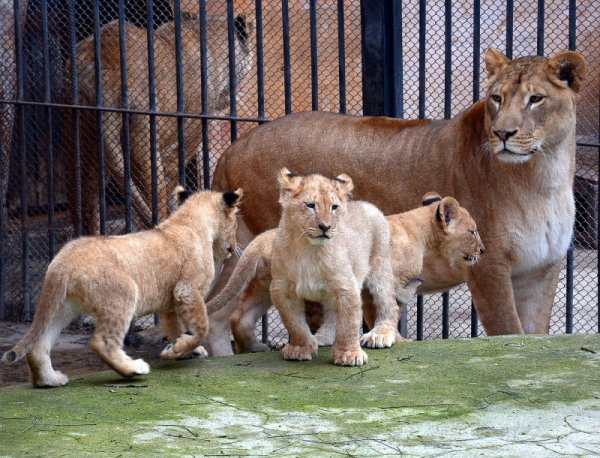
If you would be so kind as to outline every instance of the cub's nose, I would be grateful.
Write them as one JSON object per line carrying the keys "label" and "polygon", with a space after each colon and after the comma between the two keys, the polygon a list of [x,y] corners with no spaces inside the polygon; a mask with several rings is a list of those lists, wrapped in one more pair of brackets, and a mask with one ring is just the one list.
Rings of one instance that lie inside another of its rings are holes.
{"label": "cub's nose", "polygon": [[332,227],[329,225],[327,225],[323,223],[319,223],[318,227],[321,229],[324,234]]}
{"label": "cub's nose", "polygon": [[235,248],[231,246],[230,245],[227,249],[227,250],[229,253],[233,253],[235,250]]}

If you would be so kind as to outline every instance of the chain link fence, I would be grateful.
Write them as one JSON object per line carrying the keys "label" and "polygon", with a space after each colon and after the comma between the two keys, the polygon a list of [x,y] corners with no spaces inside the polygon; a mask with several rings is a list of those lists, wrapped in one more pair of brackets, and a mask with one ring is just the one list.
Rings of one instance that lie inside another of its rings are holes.
{"label": "chain link fence", "polygon": [[[144,0],[0,0],[0,89],[0,110],[2,216],[0,224],[0,317],[12,320],[31,320],[47,264],[66,241],[86,233],[120,234],[152,226],[169,213],[169,193],[178,181],[193,189],[208,187],[218,157],[234,139],[258,124],[291,112],[321,110],[362,114],[361,17],[360,0],[228,0],[158,0],[148,3]],[[572,47],[585,55],[591,70],[579,103],[577,173],[575,188],[577,212],[575,246],[561,275],[552,322],[552,333],[569,331],[582,332],[598,332],[597,189],[598,177],[600,40],[593,0],[571,1],[521,2],[500,0],[459,2],[410,0],[401,2],[403,117],[453,117],[485,93],[485,70],[474,84],[474,56],[492,45],[515,57],[528,54],[551,54]],[[474,334],[471,324],[471,298],[466,287],[454,289],[446,302],[439,295],[422,298],[423,338],[464,337]],[[273,347],[281,346],[288,338],[273,308],[268,317],[268,342]],[[452,57],[450,93],[444,88],[445,52],[448,35]],[[417,300],[407,310],[408,337],[416,338]],[[574,306],[571,317],[564,304],[572,293]],[[151,326],[154,318],[138,319],[138,326]],[[256,335],[263,333],[259,322]]]}

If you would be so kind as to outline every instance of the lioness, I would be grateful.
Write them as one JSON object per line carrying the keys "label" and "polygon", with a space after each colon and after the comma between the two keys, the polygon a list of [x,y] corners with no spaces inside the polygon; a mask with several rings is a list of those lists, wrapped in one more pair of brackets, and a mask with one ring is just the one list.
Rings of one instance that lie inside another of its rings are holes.
{"label": "lioness", "polygon": [[537,56],[523,57],[511,61],[499,51],[490,48],[484,55],[489,80],[486,97],[453,119],[445,121],[419,120],[408,121],[381,117],[359,117],[319,112],[294,114],[260,126],[242,137],[226,150],[217,164],[213,181],[215,190],[241,186],[249,192],[243,207],[245,228],[241,223],[237,233],[242,240],[276,225],[279,211],[272,198],[273,181],[269,175],[284,164],[300,173],[313,172],[329,174],[342,168],[353,176],[357,197],[375,203],[386,215],[408,210],[407,204],[432,189],[455,197],[471,211],[490,254],[468,271],[448,265],[442,275],[425,279],[420,291],[445,289],[466,281],[470,289],[480,318],[488,334],[547,333],[561,262],[571,240],[574,217],[573,183],[575,160],[575,107],[580,87],[586,72],[586,62],[577,52],[566,51],[549,58]]}
{"label": "lioness", "polygon": [[[181,23],[182,63],[182,80],[186,113],[202,113],[202,96],[206,97],[208,112],[223,110],[229,104],[229,60],[222,55],[228,53],[228,25],[226,20],[210,18],[207,25],[207,37],[201,37],[199,21],[183,19]],[[146,30],[129,23],[125,25],[125,39],[128,100],[123,100],[121,90],[121,69],[118,22],[114,21],[102,27],[100,36],[102,75],[102,105],[108,107],[125,107],[135,110],[149,110],[148,79],[148,47]],[[130,114],[129,119],[129,141],[131,168],[131,193],[134,209],[143,227],[152,227],[152,180],[150,123],[148,116]],[[99,136],[96,110],[80,110],[81,131],[95,137],[81,140],[82,201],[84,234],[98,234],[98,142],[94,139]],[[159,116],[156,120],[156,145],[157,203],[159,222],[168,214],[168,194],[178,182],[178,126],[176,117]],[[177,112],[175,26],[173,22],[167,22],[154,31],[155,86],[156,98],[155,110],[159,112]],[[123,141],[127,140],[124,130],[122,113],[106,111],[103,115],[103,137],[106,169],[119,186],[124,186],[125,173]],[[255,20],[253,16],[238,15],[235,19],[235,40],[236,76],[240,82],[254,66],[254,40]],[[93,36],[81,41],[77,47],[77,69],[80,104],[97,105],[96,91]],[[201,121],[197,119],[184,119],[184,162],[189,162],[197,151],[201,141]],[[206,59],[211,70],[207,75],[207,94],[201,94],[201,55],[200,44],[202,39],[206,39],[207,52]],[[71,185],[69,198],[74,219],[76,208],[75,187]],[[74,143],[69,143],[70,154],[74,156]],[[74,159],[70,171],[74,175]],[[73,141],[73,133],[67,138]]]}
{"label": "lioness", "polygon": [[[364,202],[347,202],[348,196],[353,187],[351,178],[343,173],[333,180],[319,175],[299,176],[284,168],[279,172],[280,198],[282,216],[273,242],[270,291],[272,300],[289,334],[289,343],[282,348],[283,359],[310,360],[317,350],[317,341],[310,331],[304,315],[304,300],[322,303],[325,309],[334,308],[337,315],[335,340],[332,351],[333,364],[349,366],[361,365],[367,363],[367,355],[360,347],[360,342],[369,347],[387,347],[393,345],[398,312],[394,299],[393,280],[390,257],[390,238],[389,227],[382,213],[374,205]],[[361,304],[361,290],[364,285],[372,293],[377,315],[373,330],[359,338],[362,321]]]}
{"label": "lioness", "polygon": [[[456,200],[450,197],[442,198],[436,193],[431,192],[422,197],[423,206],[401,214],[386,216],[391,232],[391,256],[397,302],[402,306],[411,300],[422,279],[442,275],[451,265],[466,269],[475,264],[484,250],[475,222],[466,209],[460,206]],[[225,287],[206,304],[210,316],[229,304],[230,322],[237,353],[265,351],[269,348],[257,340],[254,334],[254,327],[259,317],[266,313],[271,304],[269,289],[271,281],[271,257],[276,228],[260,234],[246,247]],[[335,323],[317,323],[318,330],[315,336],[320,346],[333,343]],[[368,291],[363,291],[363,314],[368,325],[372,326],[376,317]],[[241,295],[239,306],[234,300]],[[326,318],[336,318],[331,314],[326,314]],[[443,278],[438,277],[438,282],[443,282]],[[211,326],[216,324],[211,318]]]}
{"label": "lioness", "polygon": [[121,236],[109,236],[83,237],[70,242],[61,249],[48,268],[31,328],[19,343],[2,357],[5,362],[12,363],[26,355],[34,386],[49,387],[65,385],[69,378],[51,367],[50,351],[62,329],[83,310],[96,317],[95,331],[90,346],[105,363],[124,377],[149,373],[149,365],[141,359],[133,360],[122,350],[123,340],[133,317],[146,314],[159,310],[178,315],[186,326],[185,332],[163,350],[161,356],[166,359],[175,359],[187,356],[200,345],[208,330],[208,321],[204,298],[214,277],[214,263],[229,256],[236,246],[237,204],[243,191],[239,188],[235,193],[199,192],[193,195],[168,219],[154,229]]}

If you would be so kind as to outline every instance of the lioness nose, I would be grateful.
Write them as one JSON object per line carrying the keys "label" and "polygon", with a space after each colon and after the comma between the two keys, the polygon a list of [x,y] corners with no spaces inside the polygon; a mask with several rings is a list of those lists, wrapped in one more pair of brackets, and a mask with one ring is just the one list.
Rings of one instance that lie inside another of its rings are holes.
{"label": "lioness nose", "polygon": [[483,255],[485,251],[486,250],[482,247],[481,249],[480,247],[480,254]]}
{"label": "lioness nose", "polygon": [[233,253],[235,248],[233,246],[229,246],[227,249],[227,250],[229,253]]}
{"label": "lioness nose", "polygon": [[517,133],[517,130],[507,131],[509,130],[494,130],[494,134],[502,141],[504,142]]}
{"label": "lioness nose", "polygon": [[322,230],[323,233],[325,233],[329,230],[331,226],[323,223],[319,223],[318,227]]}

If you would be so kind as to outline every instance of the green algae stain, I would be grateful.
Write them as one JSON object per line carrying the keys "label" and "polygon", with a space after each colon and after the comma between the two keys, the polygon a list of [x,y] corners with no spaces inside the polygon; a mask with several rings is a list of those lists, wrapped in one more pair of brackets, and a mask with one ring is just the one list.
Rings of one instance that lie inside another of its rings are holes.
{"label": "green algae stain", "polygon": [[[35,390],[25,385],[0,389],[0,455],[55,454],[67,450],[75,454],[163,453],[172,454],[189,453],[251,455],[289,452],[307,456],[341,450],[350,453],[366,446],[375,453],[394,453],[390,437],[399,434],[399,428],[414,428],[420,424],[454,421],[465,422],[483,412],[498,408],[540,409],[558,402],[569,404],[597,398],[600,391],[600,335],[559,337],[507,337],[405,343],[386,350],[369,350],[369,364],[360,368],[334,367],[329,361],[329,349],[320,349],[317,357],[311,362],[283,362],[279,353],[259,354],[162,364],[154,367],[148,376],[132,380],[118,380],[112,372],[90,375],[73,381],[66,387],[49,390]],[[474,437],[495,436],[495,431],[486,429],[473,431]],[[406,439],[421,444],[434,440],[426,436]],[[598,352],[581,351],[582,347]]]}

